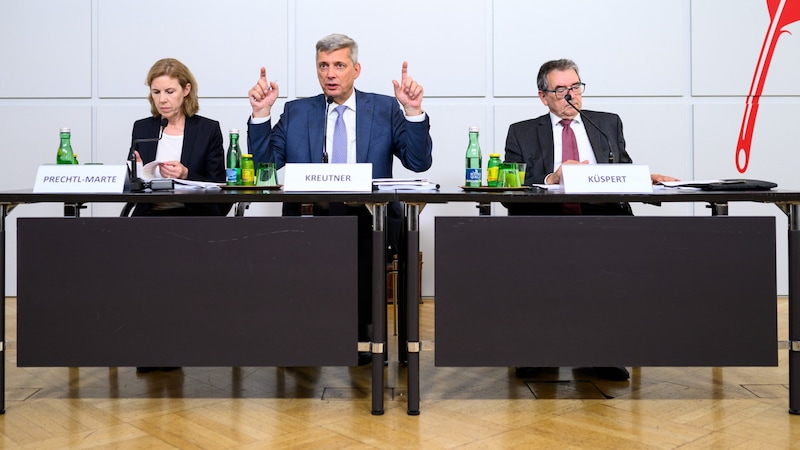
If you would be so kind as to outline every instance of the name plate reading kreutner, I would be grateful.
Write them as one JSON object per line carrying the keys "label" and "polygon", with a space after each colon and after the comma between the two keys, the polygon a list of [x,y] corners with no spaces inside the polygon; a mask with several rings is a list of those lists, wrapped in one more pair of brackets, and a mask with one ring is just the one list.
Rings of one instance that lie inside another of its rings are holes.
{"label": "name plate reading kreutner", "polygon": [[623,164],[569,164],[561,166],[562,173],[561,184],[564,192],[568,194],[573,193],[652,193],[652,185],[649,166],[645,165]]}
{"label": "name plate reading kreutner", "polygon": [[127,175],[127,165],[102,165],[98,164],[80,165],[48,164],[38,168],[33,190],[34,193],[122,193],[124,189]]}
{"label": "name plate reading kreutner", "polygon": [[372,192],[372,163],[346,164],[292,163],[285,166],[283,190],[287,192],[297,191],[304,192]]}

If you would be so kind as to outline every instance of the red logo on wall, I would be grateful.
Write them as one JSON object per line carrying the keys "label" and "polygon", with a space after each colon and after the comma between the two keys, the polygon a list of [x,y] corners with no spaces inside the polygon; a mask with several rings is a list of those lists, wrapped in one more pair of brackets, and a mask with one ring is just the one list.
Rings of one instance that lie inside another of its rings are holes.
{"label": "red logo on wall", "polygon": [[738,145],[736,153],[736,167],[740,173],[744,173],[748,167],[753,134],[758,108],[758,104],[776,45],[780,36],[788,32],[785,27],[800,20],[800,0],[766,0],[770,16],[770,23],[765,37],[751,84],[750,91],[747,97],[743,120],[740,130]]}

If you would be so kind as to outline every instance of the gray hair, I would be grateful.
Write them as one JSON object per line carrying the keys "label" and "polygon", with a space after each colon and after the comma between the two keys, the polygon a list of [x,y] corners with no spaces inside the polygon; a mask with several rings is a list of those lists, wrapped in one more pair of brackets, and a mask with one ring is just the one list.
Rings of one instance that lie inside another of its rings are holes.
{"label": "gray hair", "polygon": [[560,59],[558,60],[552,60],[545,63],[540,67],[537,78],[537,86],[540,91],[545,91],[549,89],[547,78],[547,75],[551,72],[555,70],[563,71],[573,69],[580,79],[579,70],[575,62],[569,59]]}
{"label": "gray hair", "polygon": [[353,39],[343,34],[338,34],[334,33],[320,39],[316,45],[316,53],[323,52],[327,53],[344,48],[349,48],[351,57],[353,64],[357,64],[358,60],[358,45]]}

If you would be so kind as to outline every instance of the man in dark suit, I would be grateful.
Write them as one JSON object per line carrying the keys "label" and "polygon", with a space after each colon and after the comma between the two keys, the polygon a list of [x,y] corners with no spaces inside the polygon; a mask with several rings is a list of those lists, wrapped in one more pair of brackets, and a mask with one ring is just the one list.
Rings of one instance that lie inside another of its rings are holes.
{"label": "man in dark suit", "polygon": [[[372,163],[373,178],[391,178],[394,155],[408,169],[419,173],[429,169],[432,163],[432,144],[429,119],[421,107],[423,88],[408,75],[408,64],[403,62],[400,81],[393,80],[395,97],[363,92],[353,88],[361,70],[356,42],[345,35],[331,34],[316,43],[316,66],[318,79],[323,93],[314,97],[290,101],[285,105],[283,114],[275,127],[271,127],[271,109],[278,96],[278,84],[267,80],[266,69],[262,67],[259,80],[249,92],[252,114],[248,121],[248,146],[256,162],[275,162],[278,169],[286,163],[322,163],[327,162]],[[314,214],[331,215],[355,215],[359,217],[359,340],[369,339],[367,328],[371,320],[371,241],[372,219],[365,207],[334,204],[316,204]],[[391,251],[398,253],[403,212],[398,204],[393,203],[388,206],[387,233]],[[335,124],[340,113],[335,110],[339,107],[347,134],[346,154],[332,155]],[[283,215],[300,215],[300,206],[295,204],[284,204]],[[359,361],[366,362],[367,355],[361,355]],[[327,136],[323,136],[327,122]]]}
{"label": "man in dark suit", "polygon": [[[527,163],[525,184],[559,184],[561,177],[561,164],[633,163],[626,150],[622,122],[619,116],[612,113],[582,110],[582,94],[586,85],[580,79],[577,65],[568,58],[545,62],[540,68],[537,80],[539,99],[549,108],[549,113],[536,118],[512,124],[509,128],[505,150],[505,161]],[[510,215],[553,215],[579,213],[585,215],[632,215],[628,203],[580,204],[580,208],[565,208],[560,204],[508,204]],[[574,134],[580,158],[562,160],[562,135],[565,127],[561,122],[566,119],[570,121],[569,126]],[[675,181],[675,178],[658,174],[651,174],[652,183],[663,181]]]}
{"label": "man in dark suit", "polygon": [[[626,150],[622,122],[619,116],[611,113],[582,110],[582,94],[586,85],[580,79],[577,65],[567,58],[545,62],[540,68],[537,79],[538,95],[543,104],[548,107],[550,112],[537,118],[512,124],[509,128],[505,150],[505,161],[526,163],[525,184],[559,184],[561,180],[561,165],[569,164],[633,163]],[[633,215],[628,203],[576,204],[514,204],[506,204],[510,215],[550,215],[571,214],[594,215]],[[592,370],[599,377],[622,382],[630,377],[625,367],[597,367]],[[518,367],[515,374],[520,377],[528,377],[538,373],[541,368]],[[652,183],[676,180],[671,177],[657,174],[651,174]],[[572,141],[571,149],[565,151]]]}

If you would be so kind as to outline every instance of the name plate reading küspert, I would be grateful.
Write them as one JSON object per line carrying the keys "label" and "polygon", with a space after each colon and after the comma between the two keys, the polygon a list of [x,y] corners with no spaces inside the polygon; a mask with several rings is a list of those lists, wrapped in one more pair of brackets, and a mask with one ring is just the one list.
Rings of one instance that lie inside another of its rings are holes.
{"label": "name plate reading k\u00fcspert", "polygon": [[33,190],[34,193],[120,193],[124,191],[127,174],[127,165],[71,165],[47,164],[38,168]]}
{"label": "name plate reading k\u00fcspert", "polygon": [[561,182],[564,193],[652,193],[652,184],[650,176],[649,166],[645,165],[623,164],[567,164],[561,166],[562,173]]}
{"label": "name plate reading k\u00fcspert", "polygon": [[372,192],[372,163],[341,164],[295,163],[293,164],[286,164],[285,169],[283,190],[289,192],[293,191],[308,192]]}

